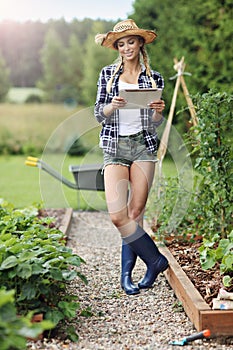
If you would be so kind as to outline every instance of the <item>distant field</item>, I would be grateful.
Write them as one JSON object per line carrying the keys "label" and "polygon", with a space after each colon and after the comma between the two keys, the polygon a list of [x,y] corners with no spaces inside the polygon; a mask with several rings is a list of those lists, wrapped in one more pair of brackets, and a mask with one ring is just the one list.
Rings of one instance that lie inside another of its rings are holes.
{"label": "distant field", "polygon": [[64,152],[64,147],[67,147],[79,136],[87,147],[92,147],[98,144],[99,126],[96,121],[93,114],[93,107],[85,108],[67,109],[66,106],[50,104],[13,104],[5,103],[0,105],[0,144],[8,144],[12,149],[14,144],[16,148],[23,145],[30,150],[34,145],[36,149],[43,149],[50,142],[50,147],[60,152]]}
{"label": "distant field", "polygon": [[17,103],[24,103],[29,95],[37,95],[41,97],[43,96],[43,91],[37,88],[30,87],[28,88],[21,88],[13,87],[15,88],[11,88],[7,96],[7,100],[10,102]]}

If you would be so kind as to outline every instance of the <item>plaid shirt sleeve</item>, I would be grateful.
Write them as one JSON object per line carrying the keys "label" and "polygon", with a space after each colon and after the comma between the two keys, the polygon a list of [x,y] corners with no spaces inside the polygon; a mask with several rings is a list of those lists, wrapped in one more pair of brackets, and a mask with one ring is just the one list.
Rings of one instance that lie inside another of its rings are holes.
{"label": "plaid shirt sleeve", "polygon": [[[164,90],[164,80],[160,73],[159,73],[155,71],[151,71],[152,76],[156,83],[158,89]],[[150,109],[147,110],[148,115],[151,119],[151,123],[156,127],[157,127],[162,124],[164,120],[164,116],[158,121],[154,121],[152,120],[152,116],[154,112],[154,110]],[[143,84],[144,89],[146,87],[148,87],[147,83],[145,87]]]}
{"label": "plaid shirt sleeve", "polygon": [[108,94],[106,89],[107,85],[107,83],[110,79],[115,69],[115,65],[111,65],[103,68],[100,73],[97,85],[97,94],[95,106],[94,111],[95,116],[98,122],[102,123],[106,120],[106,116],[104,115],[103,110],[104,106],[110,103],[112,99],[113,95],[112,94]]}

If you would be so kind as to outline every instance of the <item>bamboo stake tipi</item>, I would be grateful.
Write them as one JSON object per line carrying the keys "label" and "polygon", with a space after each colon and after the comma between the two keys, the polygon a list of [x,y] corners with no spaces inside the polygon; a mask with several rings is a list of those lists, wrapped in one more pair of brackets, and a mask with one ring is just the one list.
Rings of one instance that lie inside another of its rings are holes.
{"label": "bamboo stake tipi", "polygon": [[[184,75],[190,75],[190,73],[184,72],[185,68],[184,58],[183,56],[179,62],[176,57],[174,60],[174,68],[177,72],[175,76],[170,79],[176,79],[176,82],[173,94],[172,101],[167,121],[160,143],[158,150],[158,162],[156,163],[155,174],[155,181],[158,183],[156,184],[158,191],[158,198],[160,198],[161,193],[162,171],[162,167],[163,161],[167,151],[169,138],[170,133],[174,115],[177,97],[180,86],[181,85],[185,97],[188,105],[193,124],[197,125],[198,121],[193,103],[188,91],[184,78]],[[156,225],[157,218],[155,218],[155,223]]]}

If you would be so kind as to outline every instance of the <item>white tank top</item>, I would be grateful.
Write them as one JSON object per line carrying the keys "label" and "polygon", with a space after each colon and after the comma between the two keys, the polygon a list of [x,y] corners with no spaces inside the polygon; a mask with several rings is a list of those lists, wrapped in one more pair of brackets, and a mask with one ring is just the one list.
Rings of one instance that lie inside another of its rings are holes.
{"label": "white tank top", "polygon": [[[123,136],[135,134],[141,131],[142,129],[140,114],[140,109],[119,109],[119,135]],[[138,84],[132,84],[124,82],[120,80],[119,81],[119,90],[124,89],[134,89],[138,88]]]}

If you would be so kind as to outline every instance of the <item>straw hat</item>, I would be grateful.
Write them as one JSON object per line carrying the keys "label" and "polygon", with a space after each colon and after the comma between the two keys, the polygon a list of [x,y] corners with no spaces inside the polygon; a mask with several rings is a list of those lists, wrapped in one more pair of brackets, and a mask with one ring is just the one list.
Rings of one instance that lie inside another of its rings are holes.
{"label": "straw hat", "polygon": [[151,30],[140,29],[132,19],[129,19],[121,21],[114,26],[113,31],[109,31],[108,33],[104,34],[97,34],[95,38],[95,42],[102,45],[103,46],[117,50],[117,49],[114,45],[119,39],[129,35],[135,35],[139,36],[143,38],[146,44],[148,44],[154,41],[157,36],[155,32]]}

